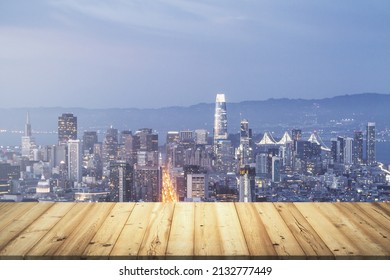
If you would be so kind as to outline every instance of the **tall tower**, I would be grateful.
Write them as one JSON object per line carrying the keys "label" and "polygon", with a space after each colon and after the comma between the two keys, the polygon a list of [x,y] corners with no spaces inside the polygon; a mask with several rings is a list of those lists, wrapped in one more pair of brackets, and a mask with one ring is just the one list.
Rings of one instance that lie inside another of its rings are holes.
{"label": "tall tower", "polygon": [[371,165],[375,163],[376,161],[376,147],[375,140],[376,142],[375,131],[375,123],[371,122],[370,121],[367,125],[367,129],[366,134],[367,132],[366,139],[366,159],[367,165]]}
{"label": "tall tower", "polygon": [[353,158],[354,164],[362,164],[363,162],[363,132],[361,131],[355,131],[354,133],[353,152]]}
{"label": "tall tower", "polygon": [[24,136],[32,137],[30,136],[32,136],[31,127],[29,114],[27,111],[26,121],[25,128],[25,132]]}
{"label": "tall tower", "polygon": [[97,131],[84,131],[83,138],[83,153],[87,152],[89,154],[93,154],[93,150],[94,146],[98,141]]}
{"label": "tall tower", "polygon": [[218,141],[219,140],[225,140],[228,138],[227,125],[227,114],[226,105],[225,94],[221,93],[218,93],[216,97],[215,111],[214,128],[214,146]]}
{"label": "tall tower", "polygon": [[65,113],[58,117],[58,140],[59,144],[65,144],[70,140],[76,140],[77,138],[77,117],[72,114],[68,113]]}
{"label": "tall tower", "polygon": [[120,160],[110,163],[110,183],[111,197],[111,201],[120,202],[124,202],[135,201],[134,195],[133,170],[133,166],[129,164],[129,163],[125,161]]}
{"label": "tall tower", "polygon": [[250,128],[249,129],[249,124],[247,120],[246,119],[242,119],[240,123],[240,144],[239,148],[240,154],[240,163],[243,165],[247,164],[252,163],[252,155],[251,144],[252,132]]}
{"label": "tall tower", "polygon": [[32,148],[33,149],[35,145],[33,136],[32,138],[32,133],[30,121],[29,113],[27,113],[25,126],[24,137],[23,135],[21,140],[22,144],[22,156],[30,159],[31,161],[33,158],[31,152]]}
{"label": "tall tower", "polygon": [[70,140],[67,142],[68,148],[68,174],[69,180],[77,182],[81,182],[82,176],[82,167],[81,148],[81,144],[80,140]]}

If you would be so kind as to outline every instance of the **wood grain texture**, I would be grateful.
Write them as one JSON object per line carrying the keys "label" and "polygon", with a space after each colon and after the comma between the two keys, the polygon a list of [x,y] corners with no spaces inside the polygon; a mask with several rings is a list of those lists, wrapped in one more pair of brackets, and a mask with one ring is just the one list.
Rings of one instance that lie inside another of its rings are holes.
{"label": "wood grain texture", "polygon": [[[390,240],[388,237],[390,233],[388,230],[379,223],[378,223],[368,215],[361,211],[353,204],[349,204],[337,203],[333,205],[335,205],[340,211],[344,216],[348,216],[350,221],[353,225],[355,230],[360,232],[364,242],[366,243],[365,247],[375,246],[378,254],[383,256],[390,255]],[[358,233],[357,236],[361,236]]]}
{"label": "wood grain texture", "polygon": [[233,203],[219,203],[215,204],[211,203],[195,203],[195,227],[194,254],[198,256],[227,256],[235,257],[238,256],[249,256],[249,253],[239,219]]}
{"label": "wood grain texture", "polygon": [[295,238],[298,242],[308,258],[327,258],[331,259],[335,257],[334,256],[330,249],[326,245],[309,223],[302,215],[299,210],[295,207],[294,203],[275,203],[275,206],[279,212],[279,213],[290,230]]}
{"label": "wood grain texture", "polygon": [[39,218],[35,220],[32,224],[8,243],[4,244],[3,248],[0,252],[0,256],[6,256],[14,258],[23,258],[31,248],[37,244],[74,206],[74,203],[56,203],[49,209]]}
{"label": "wood grain texture", "polygon": [[365,235],[361,227],[356,225],[349,213],[347,216],[334,204],[330,203],[319,203],[307,204],[303,203],[301,204],[296,204],[297,207],[303,214],[332,251],[336,257],[341,257],[358,258],[366,256],[374,257],[384,256],[385,253],[381,247],[373,243],[369,236]]}
{"label": "wood grain texture", "polygon": [[137,257],[141,245],[153,210],[155,206],[153,203],[137,203],[134,207],[124,227],[115,244],[113,249],[110,254],[110,257],[120,258],[127,257]]}
{"label": "wood grain texture", "polygon": [[61,242],[59,248],[51,255],[59,257],[62,256],[68,258],[72,257],[77,258],[82,255],[85,249],[88,245],[95,234],[100,228],[103,223],[106,219],[112,208],[114,207],[115,203],[105,203],[101,205],[97,203],[91,203],[92,205],[84,212],[84,216],[80,222],[73,228],[72,232],[63,237],[66,238]]}
{"label": "wood grain texture", "polygon": [[252,203],[235,203],[236,209],[248,248],[250,255],[256,257],[260,257],[277,258],[277,253],[271,240],[268,234],[264,224],[261,219],[254,204]]}
{"label": "wood grain texture", "polygon": [[256,210],[260,216],[273,245],[275,250],[280,258],[287,257],[306,257],[306,253],[302,250],[301,246],[294,236],[289,228],[286,224],[276,208],[273,203],[255,203]]}
{"label": "wood grain texture", "polygon": [[206,259],[210,258],[227,259],[235,258],[242,259],[252,258],[257,259],[333,259],[390,259],[390,203],[385,203],[36,203],[0,203],[0,259],[124,259],[187,258]]}
{"label": "wood grain texture", "polygon": [[92,239],[88,244],[83,254],[83,258],[94,257],[99,257],[106,256],[107,259],[116,243],[116,242],[134,207],[136,203],[120,203],[115,205],[100,228],[96,233]]}
{"label": "wood grain texture", "polygon": [[177,256],[190,257],[194,255],[194,226],[195,208],[193,203],[177,203],[175,206],[173,215],[172,222],[168,244],[166,252],[166,256]]}
{"label": "wood grain texture", "polygon": [[49,258],[53,256],[57,250],[79,225],[94,204],[88,203],[77,203],[41,240],[37,243],[34,246],[26,255],[26,258],[37,258],[38,256],[44,258]]}
{"label": "wood grain texture", "polygon": [[0,245],[0,250],[5,246],[8,242],[15,238],[25,229],[32,223],[37,219],[51,207],[55,204],[51,203],[39,203],[41,204],[36,204],[23,214],[15,219],[0,231],[0,243],[3,244],[3,247]]}
{"label": "wood grain texture", "polygon": [[[11,223],[16,220],[21,216],[25,214],[28,211],[34,206],[38,204],[37,202],[31,202],[27,203],[15,203],[10,207],[7,205],[8,206],[6,210],[0,213],[0,231]],[[11,204],[13,203],[8,203]]]}
{"label": "wood grain texture", "polygon": [[174,203],[155,203],[153,210],[151,213],[148,225],[147,225],[144,237],[138,253],[139,258],[145,257],[152,258],[164,257],[166,253],[166,249],[168,244],[170,229],[171,226],[174,207]]}

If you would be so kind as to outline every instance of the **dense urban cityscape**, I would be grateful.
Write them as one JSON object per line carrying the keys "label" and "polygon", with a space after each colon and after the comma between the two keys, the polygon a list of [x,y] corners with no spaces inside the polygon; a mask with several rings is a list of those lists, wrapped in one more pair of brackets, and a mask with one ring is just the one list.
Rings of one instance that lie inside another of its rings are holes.
{"label": "dense urban cityscape", "polygon": [[203,128],[180,131],[168,131],[164,145],[159,145],[159,134],[152,128],[141,128],[133,132],[129,130],[118,131],[115,127],[108,127],[103,139],[99,141],[97,131],[83,131],[81,138],[78,133],[77,116],[72,113],[64,113],[58,117],[58,143],[51,145],[40,145],[35,141],[28,111],[21,144],[1,149],[0,158],[0,201],[40,201],[127,202],[131,201],[158,202],[184,201],[189,202],[216,202],[233,201],[246,202],[281,201],[390,201],[390,172],[376,157],[376,122],[367,122],[366,131],[356,130],[352,137],[341,135],[325,141],[331,145],[326,145],[318,133],[313,132],[308,139],[303,139],[303,130],[298,127],[286,132],[275,139],[271,132],[263,131],[260,141],[254,141],[249,119],[241,118],[239,141],[233,141],[229,135],[225,94],[218,92],[215,102],[214,128],[212,133]]}

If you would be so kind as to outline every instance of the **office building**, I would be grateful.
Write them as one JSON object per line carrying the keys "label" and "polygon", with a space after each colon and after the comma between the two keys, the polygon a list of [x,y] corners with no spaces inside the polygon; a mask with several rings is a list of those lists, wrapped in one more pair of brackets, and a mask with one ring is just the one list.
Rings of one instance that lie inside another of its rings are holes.
{"label": "office building", "polygon": [[134,181],[135,201],[153,202],[157,202],[161,201],[161,172],[159,166],[141,166],[136,164],[134,168]]}
{"label": "office building", "polygon": [[273,158],[272,156],[272,182],[276,182],[274,183],[280,182],[281,177],[280,176],[281,162],[279,157],[274,156]]}
{"label": "office building", "polygon": [[67,144],[68,150],[68,177],[70,181],[77,182],[81,182],[82,176],[82,161],[81,144],[80,140],[68,140]]}
{"label": "office building", "polygon": [[21,152],[22,156],[29,159],[30,160],[34,160],[33,149],[37,148],[36,147],[34,138],[32,136],[32,132],[30,120],[29,113],[27,113],[24,134],[21,139]]}
{"label": "office building", "polygon": [[363,132],[361,131],[356,131],[354,132],[353,151],[353,163],[356,164],[362,164],[363,162]]}
{"label": "office building", "polygon": [[206,200],[208,197],[208,176],[207,171],[199,166],[195,165],[189,165],[184,167],[184,173],[186,189],[186,201],[198,202]]}
{"label": "office building", "polygon": [[366,133],[366,161],[367,165],[372,165],[376,163],[376,142],[375,144],[376,139],[375,124],[376,123],[370,122],[367,124]]}
{"label": "office building", "polygon": [[125,161],[121,160],[122,161],[117,161],[110,163],[110,182],[109,184],[111,196],[111,201],[118,202],[126,202],[135,201],[134,182],[133,184],[134,172],[133,167]]}
{"label": "office building", "polygon": [[83,153],[92,154],[93,154],[93,149],[95,144],[98,143],[97,131],[85,131],[83,134]]}
{"label": "office building", "polygon": [[239,201],[242,202],[252,202],[255,196],[255,182],[256,172],[255,167],[248,165],[244,165],[246,166],[241,166],[240,170],[239,185]]}
{"label": "office building", "polygon": [[77,138],[77,117],[70,113],[65,113],[58,117],[58,140],[59,144],[65,144],[70,140],[76,140]]}
{"label": "office building", "polygon": [[216,97],[215,109],[214,122],[214,146],[220,140],[227,140],[228,136],[227,123],[227,113],[225,96],[223,93],[219,93]]}
{"label": "office building", "polygon": [[205,129],[196,129],[195,132],[195,143],[198,145],[206,145],[208,142],[208,131]]}

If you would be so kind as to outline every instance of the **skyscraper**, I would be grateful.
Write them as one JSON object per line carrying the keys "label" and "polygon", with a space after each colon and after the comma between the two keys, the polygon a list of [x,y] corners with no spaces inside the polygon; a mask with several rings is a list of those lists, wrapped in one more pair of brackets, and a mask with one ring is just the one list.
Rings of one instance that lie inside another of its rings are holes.
{"label": "skyscraper", "polygon": [[376,161],[376,147],[375,140],[376,142],[375,127],[375,123],[371,122],[368,122],[367,127],[367,129],[366,134],[367,132],[366,139],[366,159],[367,165],[371,165],[375,163]]}
{"label": "skyscraper", "polygon": [[120,160],[110,163],[110,180],[111,200],[117,202],[124,202],[135,201],[134,192],[134,185],[133,181],[134,177],[134,171],[132,166],[128,162]]}
{"label": "skyscraper", "polygon": [[118,158],[118,129],[116,129],[111,126],[106,132],[105,137],[102,144],[102,155],[103,171],[103,175],[108,176],[109,174],[109,167],[110,163],[117,160]]}
{"label": "skyscraper", "polygon": [[69,140],[67,144],[68,146],[68,174],[69,180],[77,182],[81,182],[82,176],[82,167],[81,148],[81,144],[80,140]]}
{"label": "skyscraper", "polygon": [[240,168],[239,187],[239,201],[242,202],[250,202],[254,201],[255,191],[255,178],[256,174],[255,167],[253,167],[249,165],[245,165]]}
{"label": "skyscraper", "polygon": [[94,146],[98,141],[97,132],[95,131],[85,131],[83,135],[83,152],[87,151],[88,154],[93,154],[93,150]]}
{"label": "skyscraper", "polygon": [[247,120],[246,119],[242,119],[240,125],[240,145],[239,149],[240,153],[240,161],[241,165],[252,163],[252,153],[251,144],[252,132],[250,128],[249,129],[249,124]]}
{"label": "skyscraper", "polygon": [[70,113],[65,113],[58,117],[58,140],[59,144],[65,144],[70,140],[76,140],[77,138],[77,117]]}
{"label": "skyscraper", "polygon": [[34,141],[35,143],[33,136],[32,138],[31,126],[30,122],[29,113],[27,113],[25,128],[24,135],[21,140],[22,144],[22,156],[30,159],[31,161],[33,158],[32,154],[31,152],[35,145]]}
{"label": "skyscraper", "polygon": [[343,162],[344,164],[351,165],[353,162],[353,139],[348,137],[343,138],[344,144]]}
{"label": "skyscraper", "polygon": [[218,141],[219,140],[225,140],[228,138],[227,123],[227,116],[226,103],[225,96],[223,93],[219,93],[216,97],[215,111],[214,128],[214,146]]}
{"label": "skyscraper", "polygon": [[354,133],[353,152],[353,160],[354,164],[362,164],[363,162],[363,132],[361,131],[355,131]]}

